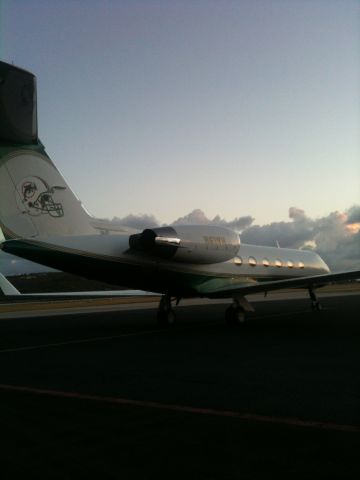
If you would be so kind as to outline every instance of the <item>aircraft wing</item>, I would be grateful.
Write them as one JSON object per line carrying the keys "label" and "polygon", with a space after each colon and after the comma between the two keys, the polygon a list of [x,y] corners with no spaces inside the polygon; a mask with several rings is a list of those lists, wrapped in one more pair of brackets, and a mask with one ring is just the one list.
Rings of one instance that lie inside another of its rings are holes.
{"label": "aircraft wing", "polygon": [[259,283],[237,284],[222,286],[216,285],[211,279],[200,285],[197,289],[199,294],[213,298],[226,298],[230,296],[237,295],[242,296],[252,294],[277,290],[287,288],[316,288],[324,286],[328,284],[341,282],[352,281],[360,278],[360,270],[353,270],[355,271],[350,271],[295,278],[273,281],[267,281]]}

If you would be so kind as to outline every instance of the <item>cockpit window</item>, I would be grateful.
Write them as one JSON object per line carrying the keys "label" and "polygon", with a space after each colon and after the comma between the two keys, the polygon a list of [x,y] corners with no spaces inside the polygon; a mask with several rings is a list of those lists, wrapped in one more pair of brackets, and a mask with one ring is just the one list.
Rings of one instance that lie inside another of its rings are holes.
{"label": "cockpit window", "polygon": [[298,263],[298,267],[302,269],[304,268],[304,263],[300,261]]}

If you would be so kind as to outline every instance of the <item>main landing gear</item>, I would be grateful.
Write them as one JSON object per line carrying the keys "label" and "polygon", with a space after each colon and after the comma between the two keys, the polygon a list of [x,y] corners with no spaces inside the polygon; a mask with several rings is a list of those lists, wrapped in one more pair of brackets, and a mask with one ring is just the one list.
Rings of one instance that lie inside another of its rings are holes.
{"label": "main landing gear", "polygon": [[254,310],[253,306],[243,297],[233,297],[233,303],[226,309],[225,314],[225,319],[226,323],[230,326],[243,325],[246,319],[245,313],[250,311],[253,312]]}
{"label": "main landing gear", "polygon": [[[162,296],[159,305],[157,315],[157,321],[158,325],[162,327],[169,326],[175,323],[176,319],[176,316],[171,304],[171,300],[172,300],[171,296],[166,294]],[[177,304],[180,303],[178,299]]]}
{"label": "main landing gear", "polygon": [[[225,316],[226,323],[230,326],[243,325],[245,321],[245,316],[246,312],[253,312],[254,310],[253,306],[247,301],[245,297],[233,297],[233,303],[226,309]],[[172,307],[172,300],[176,300],[176,304],[177,306],[181,298],[172,297],[166,294],[161,297],[157,313],[157,322],[160,327],[165,327],[173,325],[176,321],[176,315]]]}
{"label": "main landing gear", "polygon": [[317,297],[312,287],[309,287],[308,290],[311,301],[311,306],[312,310],[320,311],[322,308],[322,306]]}

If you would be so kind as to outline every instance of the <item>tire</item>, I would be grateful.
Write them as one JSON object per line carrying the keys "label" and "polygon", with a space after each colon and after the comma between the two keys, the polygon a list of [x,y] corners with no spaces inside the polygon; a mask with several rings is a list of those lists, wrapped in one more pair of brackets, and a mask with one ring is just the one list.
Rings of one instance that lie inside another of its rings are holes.
{"label": "tire", "polygon": [[226,309],[225,314],[225,320],[227,325],[232,326],[236,326],[243,325],[245,322],[245,313],[243,309],[238,307],[239,308],[237,308],[232,305]]}
{"label": "tire", "polygon": [[169,310],[159,310],[157,314],[157,322],[160,327],[165,327],[170,326],[174,324],[176,320],[176,316],[174,311],[171,309]]}

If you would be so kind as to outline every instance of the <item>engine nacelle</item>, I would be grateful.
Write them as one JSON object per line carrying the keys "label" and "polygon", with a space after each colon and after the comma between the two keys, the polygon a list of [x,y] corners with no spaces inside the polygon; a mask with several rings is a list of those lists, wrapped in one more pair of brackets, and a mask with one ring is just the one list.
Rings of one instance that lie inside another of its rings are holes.
{"label": "engine nacelle", "polygon": [[177,261],[186,263],[205,264],[224,262],[233,258],[238,252],[240,245],[240,240],[239,236],[236,232],[223,227],[209,226],[194,226],[161,227],[150,229],[146,229],[141,233],[130,236],[129,240],[130,248],[153,256]]}

